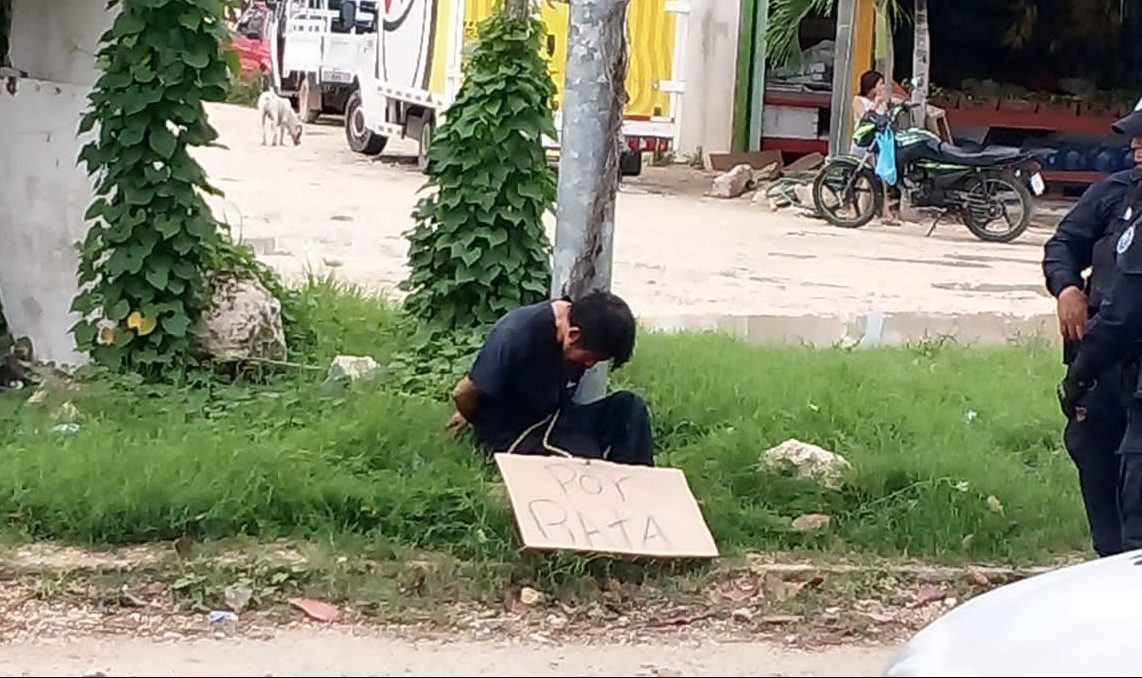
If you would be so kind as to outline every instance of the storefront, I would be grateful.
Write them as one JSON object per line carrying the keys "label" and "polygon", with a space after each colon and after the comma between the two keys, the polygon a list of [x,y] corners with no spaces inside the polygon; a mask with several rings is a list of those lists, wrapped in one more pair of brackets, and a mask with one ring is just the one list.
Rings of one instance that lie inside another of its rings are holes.
{"label": "storefront", "polygon": [[[931,41],[931,103],[944,109],[957,144],[1000,144],[1051,149],[1046,176],[1053,192],[1073,194],[1105,174],[1131,166],[1126,140],[1112,136],[1109,124],[1133,106],[1142,92],[1142,3],[1113,0],[928,0]],[[836,33],[835,20],[815,16],[801,25],[801,45],[809,59],[794,77],[771,68],[767,83],[764,146],[793,154],[828,150],[832,74],[829,61]],[[857,0],[852,77],[872,66],[873,0]],[[912,72],[912,23],[906,20],[895,27],[895,80],[906,83]],[[905,16],[911,16],[911,0],[901,0]]]}

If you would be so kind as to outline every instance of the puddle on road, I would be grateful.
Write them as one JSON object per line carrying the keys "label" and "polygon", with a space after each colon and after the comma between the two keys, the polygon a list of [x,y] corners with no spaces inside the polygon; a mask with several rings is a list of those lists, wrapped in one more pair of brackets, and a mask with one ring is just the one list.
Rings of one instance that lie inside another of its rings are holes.
{"label": "puddle on road", "polygon": [[1041,285],[1023,284],[965,283],[931,283],[931,287],[945,290],[969,292],[993,293],[1000,294],[1014,292],[1028,292],[1048,298],[1049,294]]}
{"label": "puddle on road", "polygon": [[1024,264],[1028,265],[1039,266],[1041,262],[1034,260],[1011,257],[984,255],[962,254],[947,254],[946,258],[964,261],[979,262],[1010,263]]}
{"label": "puddle on road", "polygon": [[993,268],[985,264],[968,262],[944,261],[933,259],[910,259],[902,257],[874,257],[858,255],[848,255],[853,258],[877,261],[923,265],[929,265],[959,268],[967,268],[988,269]]}

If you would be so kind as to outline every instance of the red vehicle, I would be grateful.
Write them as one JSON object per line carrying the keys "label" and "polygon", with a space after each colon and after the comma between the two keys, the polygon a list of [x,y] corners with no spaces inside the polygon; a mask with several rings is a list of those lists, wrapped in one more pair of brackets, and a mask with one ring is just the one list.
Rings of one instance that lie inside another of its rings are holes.
{"label": "red vehicle", "polygon": [[248,8],[239,20],[232,37],[233,46],[240,58],[242,76],[260,76],[263,89],[273,89],[273,73],[274,69],[270,48],[271,12],[263,3],[258,3]]}

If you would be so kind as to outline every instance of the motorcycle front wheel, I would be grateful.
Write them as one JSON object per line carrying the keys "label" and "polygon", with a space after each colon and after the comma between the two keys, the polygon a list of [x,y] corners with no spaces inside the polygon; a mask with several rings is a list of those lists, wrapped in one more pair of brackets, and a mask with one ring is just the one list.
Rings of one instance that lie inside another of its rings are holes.
{"label": "motorcycle front wheel", "polygon": [[1022,181],[1010,174],[986,174],[968,186],[967,203],[962,212],[963,219],[970,232],[981,240],[988,242],[1009,243],[1021,236],[1029,227],[1033,206],[1031,194]]}
{"label": "motorcycle front wheel", "polygon": [[813,199],[816,210],[832,225],[844,228],[859,228],[865,226],[878,214],[882,212],[885,197],[881,187],[881,182],[871,168],[862,164],[854,158],[842,157],[831,161],[820,171],[813,184]]}

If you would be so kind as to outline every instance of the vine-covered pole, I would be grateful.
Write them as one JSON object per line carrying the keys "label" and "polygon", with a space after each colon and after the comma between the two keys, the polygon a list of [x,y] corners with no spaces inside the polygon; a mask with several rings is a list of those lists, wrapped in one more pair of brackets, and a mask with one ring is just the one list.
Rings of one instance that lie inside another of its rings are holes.
{"label": "vine-covered pole", "polygon": [[[626,14],[629,0],[571,0],[563,101],[557,200],[557,226],[554,246],[552,288],[553,296],[569,295],[573,300],[590,291],[609,289],[611,282],[615,202],[618,187],[627,64]],[[604,396],[606,388],[606,364],[599,364],[583,379],[577,397],[580,402],[591,402]]]}

